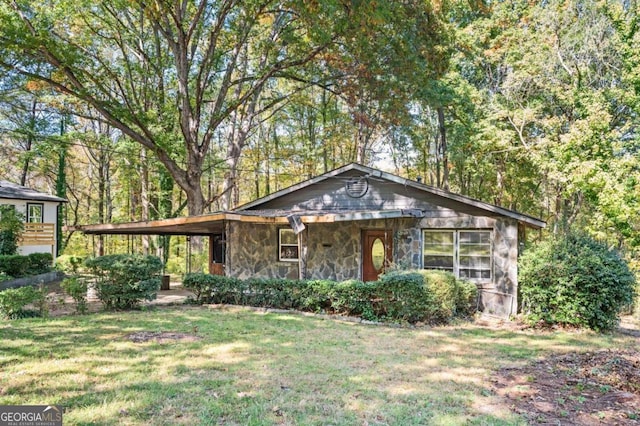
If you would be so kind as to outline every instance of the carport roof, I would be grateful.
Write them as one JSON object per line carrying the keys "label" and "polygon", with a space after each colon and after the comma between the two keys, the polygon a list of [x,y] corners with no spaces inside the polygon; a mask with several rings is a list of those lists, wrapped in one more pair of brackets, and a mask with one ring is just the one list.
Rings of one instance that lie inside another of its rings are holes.
{"label": "carport roof", "polygon": [[395,210],[341,211],[312,211],[256,210],[236,212],[219,212],[203,215],[159,220],[122,223],[86,225],[74,228],[87,234],[134,235],[207,235],[222,232],[224,227],[224,223],[232,221],[238,222],[289,225],[294,216],[306,224],[313,223],[328,223],[360,220],[421,217],[422,211],[410,209],[393,209]]}

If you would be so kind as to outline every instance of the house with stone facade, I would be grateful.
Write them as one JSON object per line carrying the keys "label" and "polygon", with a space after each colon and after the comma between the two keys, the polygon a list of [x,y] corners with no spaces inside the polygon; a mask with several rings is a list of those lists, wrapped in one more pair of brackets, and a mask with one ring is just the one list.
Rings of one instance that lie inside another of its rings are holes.
{"label": "house with stone facade", "polygon": [[58,206],[62,203],[67,203],[65,199],[4,180],[0,180],[0,205],[9,205],[24,217],[24,229],[18,242],[18,254],[27,255],[33,253],[51,253],[55,259],[57,244],[56,225],[58,221]]}
{"label": "house with stone facade", "polygon": [[492,313],[507,316],[517,311],[517,260],[520,242],[527,228],[540,229],[546,225],[542,220],[470,198],[435,188],[379,170],[353,163],[248,203],[233,210],[192,217],[143,222],[84,226],[83,231],[90,234],[169,234],[209,236],[210,272],[243,278],[254,277],[270,277],[343,280],[347,279],[374,280],[388,268],[445,270],[475,283],[479,287],[481,308]]}

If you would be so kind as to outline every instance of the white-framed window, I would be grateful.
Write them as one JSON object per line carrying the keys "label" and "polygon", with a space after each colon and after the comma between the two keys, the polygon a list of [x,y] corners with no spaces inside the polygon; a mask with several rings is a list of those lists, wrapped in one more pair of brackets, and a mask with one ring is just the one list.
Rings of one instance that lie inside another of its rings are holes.
{"label": "white-framed window", "polygon": [[32,223],[43,223],[43,212],[44,208],[43,204],[37,203],[27,203],[27,222]]}
{"label": "white-framed window", "polygon": [[453,273],[455,261],[455,231],[437,231],[425,230],[423,234],[423,269],[432,269],[445,270]]}
{"label": "white-framed window", "polygon": [[456,277],[468,279],[475,282],[486,282],[492,280],[492,231],[488,230],[423,230],[423,269],[445,270],[453,273]]}
{"label": "white-framed window", "polygon": [[293,262],[297,262],[299,258],[299,253],[298,238],[292,229],[284,228],[279,229],[278,242],[278,260],[281,261]]}
{"label": "white-framed window", "polygon": [[458,277],[465,278],[474,281],[490,281],[492,277],[491,258],[491,231],[473,231],[458,231]]}

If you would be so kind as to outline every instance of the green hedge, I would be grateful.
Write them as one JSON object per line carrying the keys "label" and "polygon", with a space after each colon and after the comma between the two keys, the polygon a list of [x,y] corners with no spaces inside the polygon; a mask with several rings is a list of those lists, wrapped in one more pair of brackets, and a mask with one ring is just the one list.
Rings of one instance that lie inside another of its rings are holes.
{"label": "green hedge", "polygon": [[62,255],[57,257],[55,261],[55,268],[58,270],[67,274],[77,274],[82,266],[84,261],[84,257],[73,255]]}
{"label": "green hedge", "polygon": [[[241,280],[236,278],[198,273],[187,274],[183,282],[184,287],[193,291],[198,303],[221,303],[261,307],[287,309],[315,312],[326,312],[343,315],[358,316],[367,320],[373,320],[415,323],[420,322],[445,323],[456,317],[469,316],[475,311],[477,292],[474,284],[455,279],[453,275],[445,273],[429,274],[424,271],[393,271],[382,276],[378,281],[365,283],[357,280],[350,280],[339,282],[324,280],[253,279]],[[444,298],[445,291],[441,291],[443,283],[454,289],[451,297]]]}
{"label": "green hedge", "polygon": [[162,269],[162,263],[160,259],[154,256],[117,254],[86,259],[85,264],[96,278],[96,288],[98,297],[107,309],[128,309],[137,306],[143,300],[152,300],[156,298],[159,290],[161,281],[159,274]]}
{"label": "green hedge", "polygon": [[570,234],[548,240],[527,251],[521,256],[519,264],[519,280],[522,299],[522,310],[527,320],[532,323],[562,324],[588,328],[598,331],[612,330],[618,323],[621,310],[633,304],[635,296],[635,277],[620,254],[614,250],[584,234]]}
{"label": "green hedge", "polygon": [[25,256],[19,255],[0,255],[0,272],[12,277],[17,278],[45,273],[51,270],[53,259],[51,253],[33,253]]}
{"label": "green hedge", "polygon": [[465,317],[473,315],[477,308],[477,303],[478,291],[476,285],[468,281],[457,279],[453,274],[443,271],[433,271],[422,270],[420,273],[434,298],[435,302],[435,308],[432,314],[436,320],[445,321],[449,318],[454,317]]}
{"label": "green hedge", "polygon": [[[0,291],[0,317],[7,319],[14,319],[32,316],[38,316],[42,314],[42,306],[45,296],[44,292],[32,286],[26,286],[24,287]],[[39,310],[25,310],[25,307],[31,304],[41,308]]]}
{"label": "green hedge", "polygon": [[0,255],[13,255],[17,254],[18,246],[18,240],[24,229],[24,215],[16,210],[14,205],[0,205]]}
{"label": "green hedge", "polygon": [[32,253],[27,256],[29,260],[29,273],[35,275],[49,272],[52,268],[53,258],[50,253]]}
{"label": "green hedge", "polygon": [[88,286],[85,279],[78,277],[71,277],[63,280],[60,285],[63,290],[74,300],[75,310],[77,314],[84,314],[88,312],[87,292]]}

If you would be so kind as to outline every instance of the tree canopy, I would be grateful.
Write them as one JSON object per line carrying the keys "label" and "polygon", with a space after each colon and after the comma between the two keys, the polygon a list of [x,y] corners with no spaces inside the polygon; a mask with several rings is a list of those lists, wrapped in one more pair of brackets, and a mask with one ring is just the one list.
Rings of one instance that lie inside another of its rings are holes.
{"label": "tree canopy", "polygon": [[0,0],[0,126],[2,168],[35,186],[54,186],[62,163],[70,201],[67,223],[137,220],[226,209],[354,160],[410,177],[422,176],[427,183],[548,220],[553,234],[577,227],[610,244],[633,251],[640,247],[640,49],[638,6],[635,1],[607,0],[530,2],[526,1],[350,1],[254,0],[52,1]]}

